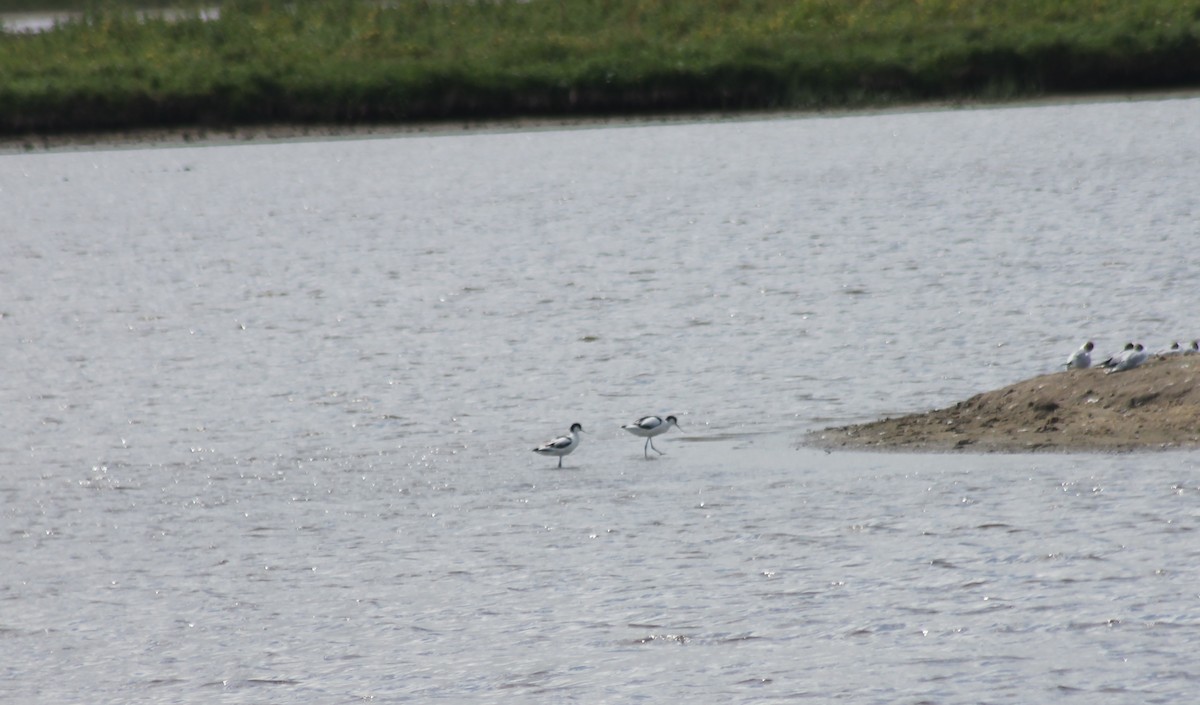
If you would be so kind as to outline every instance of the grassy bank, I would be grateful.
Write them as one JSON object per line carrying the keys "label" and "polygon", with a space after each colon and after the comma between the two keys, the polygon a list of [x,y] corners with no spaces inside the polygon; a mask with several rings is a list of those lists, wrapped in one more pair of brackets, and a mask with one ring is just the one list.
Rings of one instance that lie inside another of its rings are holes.
{"label": "grassy bank", "polygon": [[115,3],[91,4],[78,20],[41,34],[0,35],[0,131],[10,133],[276,122],[347,123],[666,111],[848,107],[936,99],[1004,99],[1052,93],[1200,86],[1200,0],[696,0],[688,3],[663,0],[400,0],[396,3],[245,0],[221,3],[219,19],[201,20],[197,11],[172,20],[142,17]]}

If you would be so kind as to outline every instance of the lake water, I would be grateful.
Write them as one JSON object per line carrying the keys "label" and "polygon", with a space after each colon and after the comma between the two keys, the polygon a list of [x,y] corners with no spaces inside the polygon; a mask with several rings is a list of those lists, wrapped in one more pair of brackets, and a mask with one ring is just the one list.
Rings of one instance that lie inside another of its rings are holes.
{"label": "lake water", "polygon": [[[939,406],[1052,369],[1087,338],[1107,352],[1134,338],[1155,345],[1200,337],[1197,241],[1200,236],[1200,100],[1187,99],[183,148],[69,151],[0,157],[0,421],[0,701],[18,703],[692,702],[715,703],[1182,703],[1200,689],[1200,475],[1195,452],[1008,456],[827,453],[801,445],[807,430]],[[653,460],[620,424],[649,413],[676,413],[683,429],[658,438]],[[588,432],[562,468],[529,450],[576,422]]]}
{"label": "lake water", "polygon": [[[73,22],[84,21],[85,13],[66,11],[26,11],[18,12],[0,11],[0,33],[31,33],[48,32],[58,26]],[[145,19],[155,19],[160,18],[168,20],[196,17],[212,21],[219,17],[220,12],[218,7],[199,7],[188,10],[180,10],[169,8],[156,8],[137,10],[136,15]]]}

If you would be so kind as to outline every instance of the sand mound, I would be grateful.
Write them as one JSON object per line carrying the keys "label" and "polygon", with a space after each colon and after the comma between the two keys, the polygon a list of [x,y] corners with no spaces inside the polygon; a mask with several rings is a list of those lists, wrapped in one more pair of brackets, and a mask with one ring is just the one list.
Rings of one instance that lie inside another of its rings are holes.
{"label": "sand mound", "polygon": [[1066,371],[1044,375],[993,391],[982,393],[948,408],[891,419],[823,430],[809,435],[814,444],[828,448],[937,451],[958,450],[977,452],[1073,451],[1116,451],[1200,447],[1200,355],[1180,355],[1151,360],[1137,369],[1110,374],[1098,369]]}

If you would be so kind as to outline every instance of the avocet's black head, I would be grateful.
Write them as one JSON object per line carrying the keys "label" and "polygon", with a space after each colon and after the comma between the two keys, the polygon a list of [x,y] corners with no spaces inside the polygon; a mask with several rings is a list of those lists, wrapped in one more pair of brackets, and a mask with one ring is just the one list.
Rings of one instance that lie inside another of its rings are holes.
{"label": "avocet's black head", "polygon": [[1089,341],[1085,344],[1084,349],[1089,352],[1093,350],[1094,349],[1094,345],[1092,341]]}
{"label": "avocet's black head", "polygon": [[1135,347],[1134,343],[1130,342],[1129,341],[1124,348],[1126,350],[1131,350],[1135,348]]}
{"label": "avocet's black head", "polygon": [[570,432],[584,432],[580,423],[574,423],[570,428]]}

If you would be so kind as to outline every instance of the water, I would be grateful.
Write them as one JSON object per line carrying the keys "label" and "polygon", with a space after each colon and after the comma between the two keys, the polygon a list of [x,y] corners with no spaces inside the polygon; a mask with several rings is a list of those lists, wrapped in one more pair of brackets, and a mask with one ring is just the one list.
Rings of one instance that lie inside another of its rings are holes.
{"label": "water", "polygon": [[[0,33],[38,33],[51,31],[59,26],[74,22],[79,22],[85,19],[85,13],[61,11],[56,12],[36,11],[26,12],[0,12]],[[189,10],[180,10],[169,8],[160,8],[137,10],[134,15],[143,19],[163,19],[169,21],[196,17],[207,20],[216,20],[221,13],[218,7],[201,7]]]}
{"label": "water", "polygon": [[[1134,338],[1155,346],[1196,337],[1197,99],[976,110],[187,148],[64,152],[0,157],[0,355],[0,508],[0,700],[7,702],[625,702],[1146,703],[1187,701],[1197,689],[1193,655],[1200,641],[1200,482],[1194,453],[1002,456],[827,453],[800,446],[806,430],[938,406],[1054,368],[1086,338],[1107,352]],[[684,430],[655,439],[666,455],[652,461],[619,425],[647,413],[677,413]],[[529,449],[579,421],[589,433],[561,471]]]}

